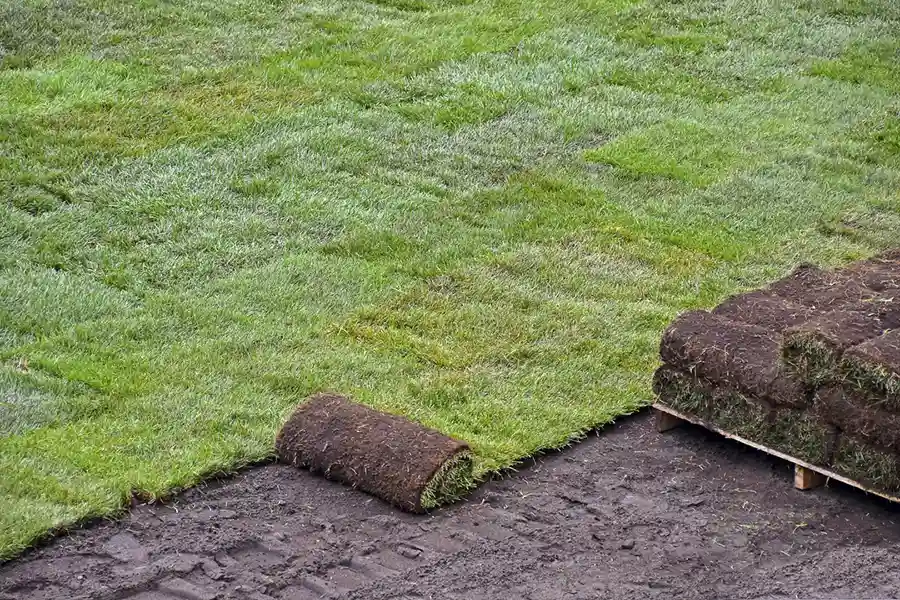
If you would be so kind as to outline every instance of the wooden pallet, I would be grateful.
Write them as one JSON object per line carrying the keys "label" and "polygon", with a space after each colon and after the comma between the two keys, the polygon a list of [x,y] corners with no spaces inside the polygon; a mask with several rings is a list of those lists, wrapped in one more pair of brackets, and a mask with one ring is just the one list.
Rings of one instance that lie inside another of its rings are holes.
{"label": "wooden pallet", "polygon": [[833,472],[826,468],[809,463],[716,427],[696,417],[687,415],[661,403],[657,402],[652,407],[656,410],[656,424],[659,432],[665,432],[687,422],[698,425],[721,435],[772,455],[794,464],[795,469],[794,486],[800,490],[808,490],[822,486],[832,479],[894,502],[900,503],[900,498],[869,488],[858,482]]}

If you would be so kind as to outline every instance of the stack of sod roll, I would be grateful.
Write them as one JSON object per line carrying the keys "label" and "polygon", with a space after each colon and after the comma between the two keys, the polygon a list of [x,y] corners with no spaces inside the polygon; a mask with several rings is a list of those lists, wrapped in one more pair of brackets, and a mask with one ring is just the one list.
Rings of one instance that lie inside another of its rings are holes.
{"label": "stack of sod roll", "polygon": [[766,288],[732,297],[711,311],[693,311],[680,315],[667,329],[661,343],[662,366],[655,372],[654,387],[661,403],[737,435],[808,462],[825,467],[879,491],[893,495],[900,493],[900,248],[833,272],[806,265]]}

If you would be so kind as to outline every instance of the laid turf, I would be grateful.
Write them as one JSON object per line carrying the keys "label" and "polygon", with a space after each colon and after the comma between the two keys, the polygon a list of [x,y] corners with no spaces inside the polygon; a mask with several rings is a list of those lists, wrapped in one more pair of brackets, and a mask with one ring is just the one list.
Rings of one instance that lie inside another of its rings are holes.
{"label": "laid turf", "polygon": [[892,0],[689,1],[589,0],[414,0],[281,2],[240,0],[145,2],[21,0],[0,4],[0,459],[0,556],[11,556],[48,529],[122,508],[133,491],[156,497],[271,454],[274,431],[297,400],[321,389],[339,390],[380,409],[403,414],[470,443],[481,475],[649,403],[660,333],[680,310],[714,305],[729,294],[774,280],[803,260],[835,266],[891,244],[900,225],[900,6]]}

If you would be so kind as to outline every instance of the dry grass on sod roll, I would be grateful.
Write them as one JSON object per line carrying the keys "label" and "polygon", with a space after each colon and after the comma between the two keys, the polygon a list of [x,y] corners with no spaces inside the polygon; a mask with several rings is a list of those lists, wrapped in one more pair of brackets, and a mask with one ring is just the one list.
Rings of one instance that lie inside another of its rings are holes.
{"label": "dry grass on sod roll", "polygon": [[675,315],[779,278],[802,260],[833,267],[886,248],[899,230],[900,148],[900,4],[892,0],[685,0],[465,1],[415,0],[272,2],[237,0],[158,2],[20,0],[0,3],[0,553],[10,557],[50,529],[122,509],[132,491],[158,497],[272,454],[272,436],[292,405],[312,392],[338,388],[366,405],[410,418],[471,444],[477,477],[544,448],[562,446],[588,429],[652,402],[651,381],[662,331]]}

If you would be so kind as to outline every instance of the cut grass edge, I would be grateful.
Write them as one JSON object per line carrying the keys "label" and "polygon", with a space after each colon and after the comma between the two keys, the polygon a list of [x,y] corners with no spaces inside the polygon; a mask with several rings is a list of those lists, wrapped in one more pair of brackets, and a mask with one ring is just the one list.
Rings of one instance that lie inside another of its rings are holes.
{"label": "cut grass edge", "polygon": [[[481,485],[491,480],[505,478],[517,473],[519,467],[544,455],[562,451],[586,439],[591,432],[599,432],[616,423],[619,418],[629,417],[649,409],[651,402],[626,412],[614,415],[573,433],[563,442],[540,447],[509,465],[482,471],[477,470],[477,453],[467,450],[459,452],[441,466],[430,479],[421,496],[422,506],[427,512],[463,500]],[[52,543],[56,539],[70,534],[76,531],[123,518],[135,507],[141,504],[156,505],[175,501],[179,496],[214,480],[233,478],[248,470],[275,463],[277,458],[273,445],[268,453],[261,457],[237,463],[230,467],[216,469],[200,474],[191,482],[174,487],[162,494],[150,494],[140,489],[133,489],[122,497],[120,504],[111,510],[90,511],[75,519],[49,528],[37,534],[23,536],[18,540],[6,545],[0,545],[0,565],[10,562]]]}

